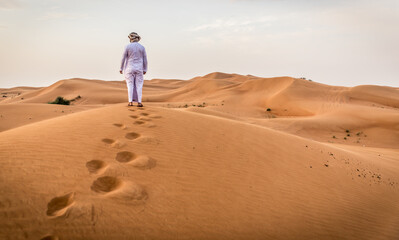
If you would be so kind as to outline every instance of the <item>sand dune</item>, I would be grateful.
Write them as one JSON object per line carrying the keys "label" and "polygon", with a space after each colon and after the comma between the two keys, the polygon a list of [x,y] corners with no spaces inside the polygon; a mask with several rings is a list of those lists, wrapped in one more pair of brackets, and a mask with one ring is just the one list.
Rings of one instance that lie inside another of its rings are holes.
{"label": "sand dune", "polygon": [[[29,89],[14,89],[13,94],[1,100],[0,164],[0,239],[129,239],[397,239],[399,235],[399,163],[399,92],[397,88],[377,86],[338,87],[288,77],[268,78],[221,73],[212,73],[205,76],[183,81],[155,79],[144,82],[144,108],[126,107],[126,89],[124,82],[77,79],[62,80],[48,87]],[[51,105],[46,103],[59,95],[71,99],[78,95],[82,96],[70,106]]]}

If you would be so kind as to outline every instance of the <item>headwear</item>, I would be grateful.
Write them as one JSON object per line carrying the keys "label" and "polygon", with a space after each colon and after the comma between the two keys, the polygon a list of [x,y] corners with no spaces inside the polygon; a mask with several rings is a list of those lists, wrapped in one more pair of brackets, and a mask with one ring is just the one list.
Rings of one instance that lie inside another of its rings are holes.
{"label": "headwear", "polygon": [[128,36],[130,40],[130,42],[136,42],[140,41],[141,37],[135,32],[131,32]]}

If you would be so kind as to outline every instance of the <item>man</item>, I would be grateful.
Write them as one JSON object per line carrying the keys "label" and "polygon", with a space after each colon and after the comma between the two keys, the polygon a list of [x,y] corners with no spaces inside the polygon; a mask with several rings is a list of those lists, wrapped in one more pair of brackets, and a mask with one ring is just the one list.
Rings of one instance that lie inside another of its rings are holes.
{"label": "man", "polygon": [[137,33],[133,32],[128,35],[130,42],[125,48],[121,64],[120,73],[124,75],[128,90],[128,99],[129,101],[128,106],[133,106],[133,101],[138,101],[138,107],[143,107],[143,104],[141,103],[143,82],[144,81],[143,76],[147,71],[147,58],[145,49],[139,42],[141,38]]}

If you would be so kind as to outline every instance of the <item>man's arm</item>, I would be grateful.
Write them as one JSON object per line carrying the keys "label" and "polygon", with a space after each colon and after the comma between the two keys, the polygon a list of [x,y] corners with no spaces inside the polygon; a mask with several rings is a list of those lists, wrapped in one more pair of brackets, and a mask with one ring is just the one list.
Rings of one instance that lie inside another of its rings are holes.
{"label": "man's arm", "polygon": [[126,46],[124,51],[121,63],[120,72],[122,75],[122,71],[123,71],[126,59],[128,56],[127,46]]}
{"label": "man's arm", "polygon": [[143,73],[146,74],[148,66],[147,57],[145,48],[143,48]]}

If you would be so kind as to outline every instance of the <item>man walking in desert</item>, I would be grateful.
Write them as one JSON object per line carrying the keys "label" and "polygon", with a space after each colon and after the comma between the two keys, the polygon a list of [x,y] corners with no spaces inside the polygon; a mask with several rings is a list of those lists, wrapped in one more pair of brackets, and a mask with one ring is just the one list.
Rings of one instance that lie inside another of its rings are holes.
{"label": "man walking in desert", "polygon": [[147,71],[147,58],[145,48],[139,42],[141,38],[137,33],[133,32],[128,35],[130,42],[125,48],[121,64],[120,73],[124,75],[128,90],[128,99],[129,101],[128,106],[133,106],[133,101],[138,101],[138,107],[143,107],[143,104],[141,103],[143,82],[144,81],[143,76]]}

